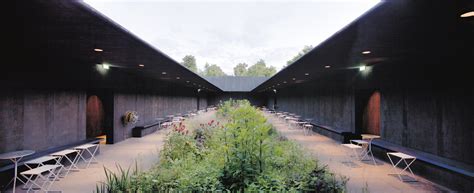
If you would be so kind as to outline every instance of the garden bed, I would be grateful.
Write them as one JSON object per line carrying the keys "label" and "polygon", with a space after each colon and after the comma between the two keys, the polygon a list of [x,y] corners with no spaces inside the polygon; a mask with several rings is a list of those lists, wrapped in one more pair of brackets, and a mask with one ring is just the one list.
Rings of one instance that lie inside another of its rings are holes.
{"label": "garden bed", "polygon": [[345,177],[337,176],[328,171],[326,167],[318,165],[317,161],[303,151],[297,144],[278,135],[262,114],[246,101],[227,101],[220,105],[217,113],[218,119],[204,124],[200,124],[197,128],[189,129],[182,124],[176,125],[170,133],[160,154],[160,162],[152,170],[144,172],[119,168],[119,173],[115,174],[105,168],[107,180],[97,185],[97,192],[142,192],[165,191],[237,191],[242,192],[265,191],[293,191],[316,192],[343,192],[347,181]]}

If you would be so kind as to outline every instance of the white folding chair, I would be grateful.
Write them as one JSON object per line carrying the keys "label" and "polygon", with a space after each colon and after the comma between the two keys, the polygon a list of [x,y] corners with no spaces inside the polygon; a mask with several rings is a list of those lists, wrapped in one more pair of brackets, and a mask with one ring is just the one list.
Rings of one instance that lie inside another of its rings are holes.
{"label": "white folding chair", "polygon": [[[388,152],[387,155],[393,167],[392,170],[393,170],[395,174],[397,174],[400,180],[405,182],[408,181],[417,181],[415,176],[413,172],[410,167],[414,162],[417,158],[413,156],[409,155],[399,152]],[[411,177],[415,180],[403,180],[401,176],[403,172],[407,171],[407,170],[411,173]],[[399,172],[395,172],[395,170],[397,167],[402,161],[405,163],[405,167]],[[394,164],[393,160],[392,162],[392,157],[396,157],[400,159],[397,163]],[[412,160],[408,162],[407,161],[407,160]]]}
{"label": "white folding chair", "polygon": [[[63,177],[67,176],[71,170],[75,169],[79,170],[79,169],[76,164],[79,159],[80,150],[75,150],[67,149],[69,150],[64,150],[50,154],[51,156],[55,156],[59,158],[57,161],[57,165],[60,165],[64,157],[69,164],[69,166],[65,167],[66,166],[62,167],[66,170],[66,173]],[[75,154],[74,158],[72,160],[67,156],[71,154]]]}
{"label": "white folding chair", "polygon": [[[48,192],[54,181],[56,181],[58,174],[55,173],[55,170],[61,167],[61,165],[42,165],[42,166],[19,173],[26,179],[26,183],[24,184],[30,184],[32,185],[28,187],[27,192],[33,190],[34,186],[38,187],[45,192]],[[39,181],[41,180],[42,182]]]}
{"label": "white folding chair", "polygon": [[[79,146],[73,148],[80,151],[79,155],[79,159],[81,159],[85,162],[87,163],[85,168],[88,168],[93,159],[94,160],[97,162],[99,161],[95,158],[95,156],[99,148],[99,144],[86,144]],[[86,156],[83,154],[87,152],[90,156],[91,157],[87,160],[84,156]],[[93,149],[92,151],[90,150]]]}
{"label": "white folding chair", "polygon": [[[57,164],[58,164],[57,159],[59,159],[58,157],[52,156],[43,156],[38,158],[30,160],[24,162],[24,165],[30,170],[31,170],[38,167],[44,166],[46,162],[53,161]],[[26,186],[30,185],[26,182],[25,181],[23,188],[24,189],[30,189]],[[61,172],[63,165],[59,165],[60,167],[58,173]],[[30,186],[33,186],[31,183]]]}
{"label": "white folding chair", "polygon": [[359,159],[359,152],[358,154],[357,150],[361,150],[362,148],[361,146],[350,143],[348,144],[343,144],[341,145],[352,150],[350,151],[353,153],[349,154],[349,157],[355,157],[358,161]]}
{"label": "white folding chair", "polygon": [[361,146],[363,151],[361,153],[362,155],[360,159],[362,161],[364,161],[366,157],[373,161],[374,165],[377,165],[373,154],[371,148],[371,143],[369,141],[363,140],[350,140],[350,142],[354,144],[359,145]]}
{"label": "white folding chair", "polygon": [[313,126],[314,125],[308,124],[304,124],[303,127],[305,136],[306,135],[311,134],[311,133]]}

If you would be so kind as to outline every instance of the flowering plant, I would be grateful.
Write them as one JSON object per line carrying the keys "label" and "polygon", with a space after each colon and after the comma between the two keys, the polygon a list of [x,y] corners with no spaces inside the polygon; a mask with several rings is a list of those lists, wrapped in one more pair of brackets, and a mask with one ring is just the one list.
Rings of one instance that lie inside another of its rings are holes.
{"label": "flowering plant", "polygon": [[173,127],[174,131],[180,134],[184,135],[188,134],[188,130],[187,130],[185,125],[181,122],[178,124],[173,124]]}
{"label": "flowering plant", "polygon": [[137,112],[135,111],[127,111],[124,116],[123,119],[123,121],[124,125],[135,124],[137,123],[139,117]]}

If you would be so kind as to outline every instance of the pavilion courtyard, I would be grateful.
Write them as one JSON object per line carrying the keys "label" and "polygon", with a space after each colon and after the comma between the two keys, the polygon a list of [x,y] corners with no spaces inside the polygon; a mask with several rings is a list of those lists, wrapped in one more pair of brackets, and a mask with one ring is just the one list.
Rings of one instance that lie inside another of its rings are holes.
{"label": "pavilion courtyard", "polygon": [[[0,92],[0,192],[95,192],[218,191],[250,192],[255,191],[322,192],[474,192],[474,90],[471,70],[474,51],[474,2],[470,0],[446,1],[416,0],[387,0],[383,1],[272,75],[259,77],[243,76],[207,77],[189,69],[103,14],[82,1],[42,0],[8,1],[5,7],[14,11],[9,30],[7,51],[0,78],[3,88]],[[288,36],[298,36],[297,30]]]}

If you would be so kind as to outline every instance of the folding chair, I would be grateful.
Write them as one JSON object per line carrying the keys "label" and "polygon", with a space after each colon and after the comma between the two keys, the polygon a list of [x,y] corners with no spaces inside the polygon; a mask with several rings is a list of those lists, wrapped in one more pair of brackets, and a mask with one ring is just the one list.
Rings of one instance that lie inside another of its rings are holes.
{"label": "folding chair", "polygon": [[304,135],[307,135],[311,133],[313,126],[314,125],[308,124],[304,124],[303,127],[304,131]]}
{"label": "folding chair", "polygon": [[[49,192],[48,191],[53,183],[57,178],[59,174],[56,174],[55,171],[56,169],[61,167],[61,165],[42,165],[42,166],[19,173],[27,180],[25,184],[31,183],[31,186],[27,189],[27,193],[33,189],[33,185],[38,187],[45,192]],[[41,180],[44,182],[39,182],[39,180]],[[53,179],[50,178],[53,177]]]}
{"label": "folding chair", "polygon": [[[73,168],[79,170],[79,169],[76,164],[79,159],[80,150],[64,150],[50,154],[51,156],[55,156],[59,158],[57,161],[57,165],[61,165],[62,160],[66,157],[66,161],[69,162],[69,166],[67,167],[62,167],[66,170],[66,174],[63,177],[67,176],[69,173]],[[71,160],[68,156],[68,155],[76,153],[73,159]]]}
{"label": "folding chair", "polygon": [[[88,164],[86,166],[85,168],[88,168],[92,160],[94,160],[97,162],[99,161],[95,158],[96,152],[97,152],[99,148],[99,144],[86,144],[79,146],[73,148],[80,151],[79,155],[79,159],[81,159]],[[90,156],[91,157],[87,160],[84,156],[84,153],[87,152]],[[93,151],[90,150],[93,149]]]}
{"label": "folding chair", "polygon": [[[408,155],[400,152],[389,152],[391,153],[387,153],[387,155],[393,167],[392,169],[398,176],[400,180],[404,182],[409,181],[417,181],[415,176],[410,167],[414,162],[417,158],[413,156]],[[411,173],[411,177],[415,180],[403,180],[401,177],[401,176],[403,172],[407,171],[407,168],[410,173]],[[398,173],[394,171],[396,168],[402,161],[404,162],[406,166],[404,167],[402,171],[398,172]],[[392,157],[397,157],[400,159],[395,165],[393,161],[392,162]],[[412,160],[408,162],[407,161],[407,160]]]}
{"label": "folding chair", "polygon": [[377,165],[373,154],[371,148],[371,143],[365,140],[350,140],[350,142],[354,144],[354,143],[361,146],[363,151],[361,152],[362,156],[360,159],[361,161],[365,160],[366,157],[370,159],[371,158],[375,166],[376,165]]}
{"label": "folding chair", "polygon": [[[46,162],[54,161],[57,165],[58,164],[57,160],[60,158],[53,156],[43,156],[32,160],[25,161],[24,164],[29,170],[31,170],[38,167],[44,166]],[[28,184],[29,183],[25,182],[23,188],[23,189],[27,189]],[[62,170],[63,169],[63,165],[60,165],[60,167],[58,172],[59,174]]]}
{"label": "folding chair", "polygon": [[350,143],[348,144],[342,144],[342,146],[346,147],[350,149],[351,149],[352,154],[349,155],[349,157],[355,157],[358,161],[359,159],[359,153],[357,151],[358,149],[362,149],[362,147],[361,146]]}

